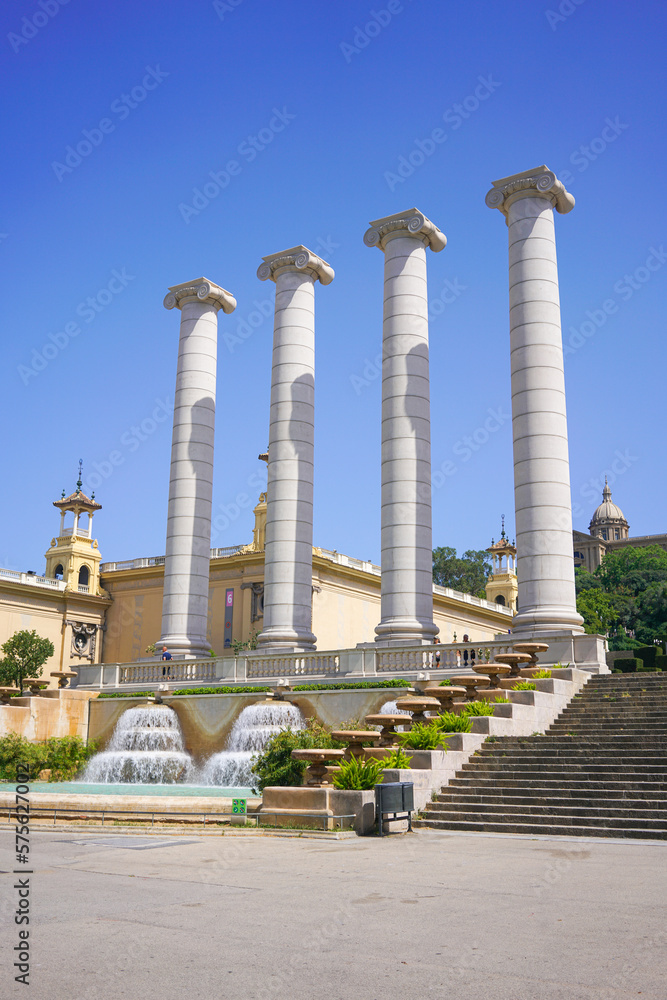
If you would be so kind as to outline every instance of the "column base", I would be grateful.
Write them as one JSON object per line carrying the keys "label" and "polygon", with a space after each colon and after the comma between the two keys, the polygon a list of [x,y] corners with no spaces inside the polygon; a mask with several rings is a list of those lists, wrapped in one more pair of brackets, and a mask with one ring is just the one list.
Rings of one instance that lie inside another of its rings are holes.
{"label": "column base", "polygon": [[432,645],[439,631],[438,627],[431,621],[421,621],[417,619],[405,618],[392,618],[381,622],[375,629],[376,637],[375,646],[390,645]]}
{"label": "column base", "polygon": [[565,636],[569,635],[584,634],[583,619],[574,609],[554,607],[548,608],[541,607],[528,610],[521,610],[513,618],[511,624],[511,634],[518,639],[530,636],[534,637],[561,634]]}
{"label": "column base", "polygon": [[317,637],[311,632],[298,632],[290,628],[278,626],[271,626],[259,635],[257,641],[257,649],[263,652],[290,652],[299,653],[316,651]]}
{"label": "column base", "polygon": [[573,631],[553,630],[551,632],[543,630],[523,633],[519,637],[512,628],[512,635],[500,637],[511,642],[520,641],[541,640],[549,644],[549,650],[538,655],[538,666],[552,668],[558,665],[566,668],[570,666],[593,673],[610,673],[606,662],[607,642],[604,636]]}
{"label": "column base", "polygon": [[191,637],[175,634],[173,635],[167,635],[161,638],[155,643],[156,647],[156,652],[161,652],[162,646],[166,646],[169,652],[174,656],[183,657],[187,659],[200,659],[210,657],[211,644],[205,638],[197,637]]}

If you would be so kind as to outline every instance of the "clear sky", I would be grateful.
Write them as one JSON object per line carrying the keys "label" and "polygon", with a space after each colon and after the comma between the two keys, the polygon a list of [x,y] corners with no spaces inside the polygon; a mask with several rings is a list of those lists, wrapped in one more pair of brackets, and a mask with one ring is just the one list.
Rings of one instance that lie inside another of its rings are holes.
{"label": "clear sky", "polygon": [[161,306],[168,286],[204,275],[231,291],[239,301],[235,314],[220,317],[213,546],[250,541],[253,510],[265,466],[255,458],[267,445],[274,285],[256,278],[260,257],[303,242],[337,270],[333,285],[316,287],[316,437],[315,544],[379,562],[382,254],[361,242],[369,221],[416,205],[447,234],[448,247],[429,256],[433,467],[435,475],[433,544],[482,549],[498,536],[501,512],[514,529],[510,405],[506,226],[483,202],[492,180],[545,163],[563,179],[578,202],[572,214],[556,217],[566,369],[574,526],[585,530],[607,474],[634,535],[667,531],[664,397],[666,380],[664,329],[667,247],[664,120],[666,7],[659,2],[607,0],[496,3],[435,0],[352,0],[322,5],[293,0],[172,0],[102,3],[8,0],[1,11],[3,195],[0,215],[3,469],[1,567],[44,572],[44,553],[59,523],[52,501],[74,489],[79,457],[84,461],[84,483],[104,506],[94,523],[105,562],[164,553],[179,314]]}

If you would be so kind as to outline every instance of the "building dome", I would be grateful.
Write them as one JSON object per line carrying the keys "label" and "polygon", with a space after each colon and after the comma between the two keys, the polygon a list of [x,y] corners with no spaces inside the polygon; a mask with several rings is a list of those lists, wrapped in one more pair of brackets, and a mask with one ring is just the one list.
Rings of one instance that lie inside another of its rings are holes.
{"label": "building dome", "polygon": [[629,525],[623,514],[622,510],[610,500],[612,495],[606,479],[603,494],[603,502],[599,505],[594,513],[589,526],[589,533],[609,541],[624,539],[628,537]]}

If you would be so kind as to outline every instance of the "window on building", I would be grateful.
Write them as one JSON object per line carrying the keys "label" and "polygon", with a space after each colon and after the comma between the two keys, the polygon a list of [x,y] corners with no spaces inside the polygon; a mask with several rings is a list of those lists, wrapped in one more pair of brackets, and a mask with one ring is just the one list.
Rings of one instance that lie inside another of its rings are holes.
{"label": "window on building", "polygon": [[620,539],[620,531],[619,529],[615,529],[615,538],[616,540]]}
{"label": "window on building", "polygon": [[606,529],[602,529],[601,533],[601,537],[605,540],[607,540],[607,531]]}
{"label": "window on building", "polygon": [[497,603],[500,605],[505,606],[506,602],[504,596],[500,594],[496,596],[495,601]]}
{"label": "window on building", "polygon": [[89,571],[86,566],[82,566],[79,572],[78,581],[79,585],[84,586],[88,586],[89,582]]}
{"label": "window on building", "polygon": [[54,576],[56,580],[63,580],[64,570],[62,564],[58,564],[55,569]]}

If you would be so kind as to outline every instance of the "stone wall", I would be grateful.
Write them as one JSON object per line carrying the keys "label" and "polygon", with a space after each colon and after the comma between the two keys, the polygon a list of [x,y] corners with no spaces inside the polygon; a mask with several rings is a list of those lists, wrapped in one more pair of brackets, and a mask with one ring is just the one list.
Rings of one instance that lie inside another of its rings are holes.
{"label": "stone wall", "polygon": [[97,699],[98,692],[68,689],[44,690],[41,695],[11,699],[11,705],[0,706],[0,736],[15,732],[34,742],[40,742],[52,737],[79,736],[85,740],[88,735],[89,704]]}

